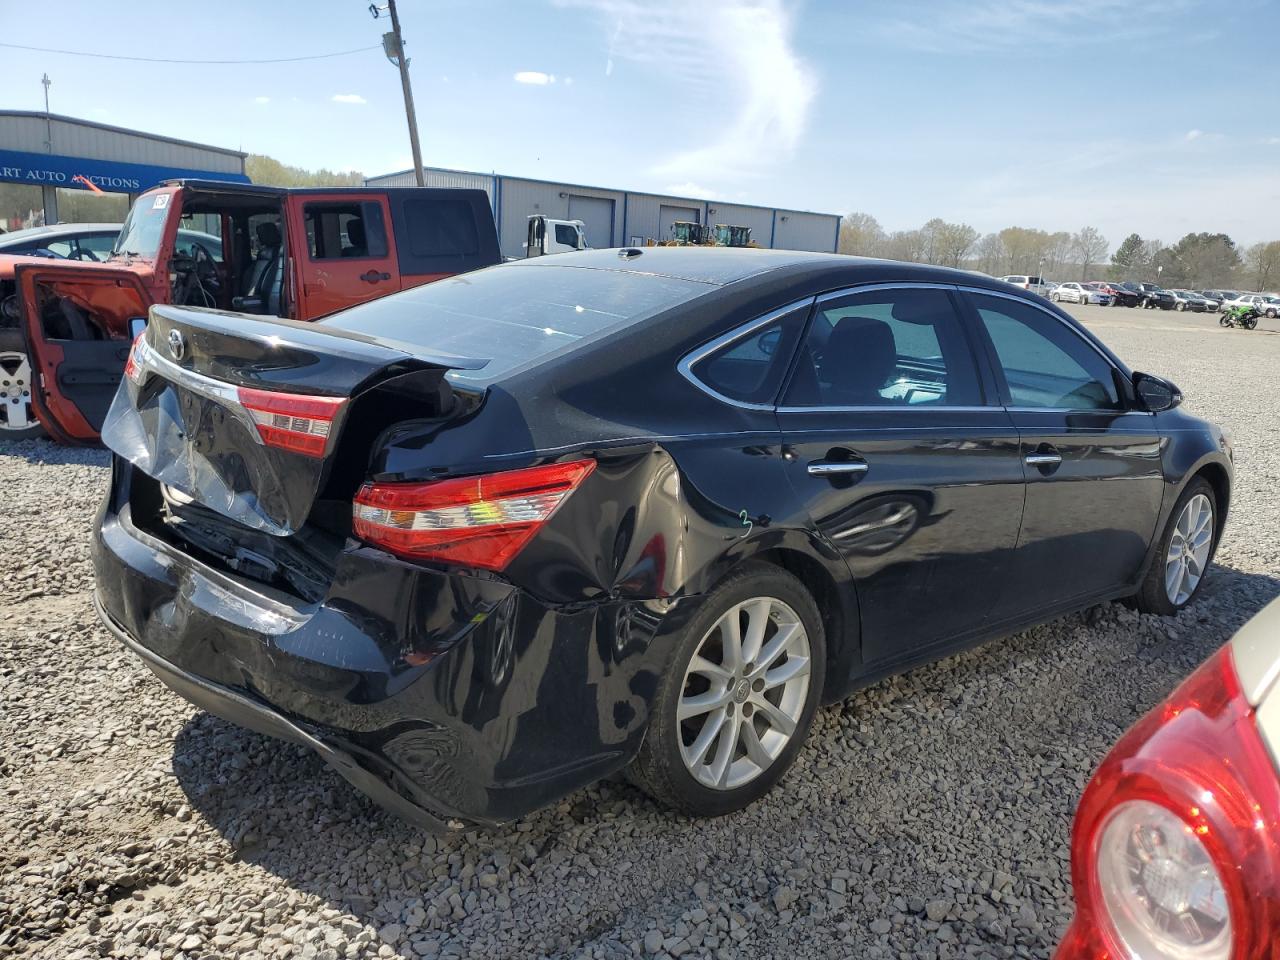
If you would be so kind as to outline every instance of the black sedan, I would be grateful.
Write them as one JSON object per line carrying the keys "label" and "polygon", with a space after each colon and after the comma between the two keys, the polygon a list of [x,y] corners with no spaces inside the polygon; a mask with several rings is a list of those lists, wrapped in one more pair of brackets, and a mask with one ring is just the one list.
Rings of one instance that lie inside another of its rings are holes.
{"label": "black sedan", "polygon": [[157,305],[136,342],[102,436],[115,454],[113,480],[94,532],[98,611],[117,636],[183,697],[234,722],[310,746],[362,791],[434,830],[507,822],[622,767],[658,800],[697,816],[733,812],[766,793],[795,760],[818,705],[907,667],[1100,601],[1129,597],[1141,610],[1171,615],[1196,598],[1227,515],[1232,451],[1220,430],[1183,410],[1177,388],[1157,377],[1130,371],[1070,316],[1036,295],[954,270],[792,251],[655,248],[592,251],[504,264],[362,305],[316,324]]}

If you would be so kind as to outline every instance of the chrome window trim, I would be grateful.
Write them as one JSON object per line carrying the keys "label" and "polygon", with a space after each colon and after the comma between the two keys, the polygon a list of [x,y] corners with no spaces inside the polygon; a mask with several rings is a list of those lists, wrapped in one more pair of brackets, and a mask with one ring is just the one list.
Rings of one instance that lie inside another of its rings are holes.
{"label": "chrome window trim", "polygon": [[793,302],[735,328],[686,354],[677,364],[677,371],[700,391],[721,402],[741,409],[770,412],[776,409],[774,404],[742,401],[726,396],[699,379],[692,371],[692,367],[711,354],[748,336],[760,328],[773,323],[799,309],[812,307],[816,298],[811,296]]}
{"label": "chrome window trim", "polygon": [[[954,291],[962,289],[958,284],[935,282],[904,281],[875,283],[843,288],[820,295],[816,298],[818,306],[831,300],[867,292],[896,289],[937,289]],[[964,319],[957,314],[958,319]]]}
{"label": "chrome window trim", "polygon": [[932,412],[943,411],[965,413],[1003,411],[1007,409],[999,405],[962,405],[952,406],[925,404],[889,404],[873,405],[843,406],[807,406],[801,407],[779,406],[775,409],[779,413],[816,413],[845,412],[854,413],[918,411],[923,412],[928,411]]}

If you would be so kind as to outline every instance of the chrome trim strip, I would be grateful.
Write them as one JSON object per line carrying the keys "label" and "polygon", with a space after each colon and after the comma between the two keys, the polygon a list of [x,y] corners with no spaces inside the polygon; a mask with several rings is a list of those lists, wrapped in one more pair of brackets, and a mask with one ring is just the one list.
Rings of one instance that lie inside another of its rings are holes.
{"label": "chrome trim strip", "polygon": [[265,445],[255,421],[246,408],[241,405],[236,386],[181,367],[160,355],[143,336],[135,349],[136,362],[143,371],[156,374],[171,382],[192,392],[222,404],[248,426],[250,435],[258,445]]}
{"label": "chrome trim strip", "polygon": [[923,289],[956,290],[963,289],[956,284],[932,282],[882,282],[843,288],[817,296],[817,302],[821,304],[827,301],[861,293],[897,289]]}
{"label": "chrome trim strip", "polygon": [[740,401],[723,395],[696,377],[691,368],[712,353],[749,335],[761,327],[774,322],[798,309],[812,307],[815,297],[806,297],[782,307],[726,333],[686,354],[677,365],[678,372],[699,390],[719,401],[738,408],[759,411],[774,411],[774,405]]}
{"label": "chrome trim strip", "polygon": [[922,412],[954,412],[963,413],[1001,411],[1006,409],[998,405],[955,406],[928,404],[873,404],[867,405],[833,406],[777,406],[777,413],[820,413],[843,412],[901,412],[905,411]]}

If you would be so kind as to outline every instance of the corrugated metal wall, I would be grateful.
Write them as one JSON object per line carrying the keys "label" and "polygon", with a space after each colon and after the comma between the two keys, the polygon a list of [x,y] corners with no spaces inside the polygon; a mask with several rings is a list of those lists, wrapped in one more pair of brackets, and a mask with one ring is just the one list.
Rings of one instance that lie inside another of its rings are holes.
{"label": "corrugated metal wall", "polygon": [[529,215],[542,214],[555,219],[570,219],[570,205],[572,196],[592,197],[611,202],[615,206],[610,238],[604,244],[591,239],[594,246],[614,246],[623,243],[619,238],[619,212],[623,196],[621,192],[601,189],[506,177],[499,177],[499,204],[497,210],[500,246],[505,257],[523,257],[527,233],[527,219]]}
{"label": "corrugated metal wall", "polygon": [[119,162],[138,163],[238,174],[244,172],[244,159],[238,152],[154,138],[146,134],[66,121],[55,116],[51,118],[52,150],[46,148],[46,121],[44,115],[0,113],[0,143],[9,149],[37,153],[51,152],[58,155]]}
{"label": "corrugated metal wall", "polygon": [[836,248],[839,216],[778,209],[776,213],[773,244],[774,248],[825,252],[834,252]]}
{"label": "corrugated metal wall", "polygon": [[[509,257],[523,257],[528,215],[542,214],[555,219],[570,219],[573,197],[599,198],[612,203],[612,237],[604,244],[596,236],[604,231],[604,211],[597,206],[586,220],[591,246],[621,246],[636,242],[669,240],[669,223],[675,219],[693,219],[712,226],[718,223],[751,226],[753,241],[764,247],[835,252],[839,219],[837,215],[785,210],[672,196],[666,196],[461,171],[427,168],[424,172],[427,186],[485,189],[494,205],[502,253]],[[367,184],[385,186],[412,186],[416,182],[411,170],[366,179]]]}

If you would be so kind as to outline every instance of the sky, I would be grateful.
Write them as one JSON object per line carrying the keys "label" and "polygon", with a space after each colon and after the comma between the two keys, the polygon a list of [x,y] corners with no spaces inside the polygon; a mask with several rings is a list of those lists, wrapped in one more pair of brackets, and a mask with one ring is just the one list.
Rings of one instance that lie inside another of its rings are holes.
{"label": "sky", "polygon": [[[935,215],[988,232],[1012,225],[1071,231],[1093,224],[1116,246],[1131,231],[1172,242],[1188,231],[1224,231],[1243,244],[1280,238],[1280,3],[1269,0],[659,0],[400,0],[426,165],[837,213],[864,210],[890,230],[914,228]],[[50,74],[53,112],[264,154],[293,165],[383,173],[411,166],[398,73],[376,46],[389,21],[374,22],[362,0],[269,3],[228,0],[195,8],[135,0],[119,10],[74,0],[59,5],[56,25],[30,0],[0,0],[0,43],[155,58],[270,59],[374,47],[352,55],[294,63],[223,65],[133,63],[0,48],[0,109],[43,109],[42,73]]]}

